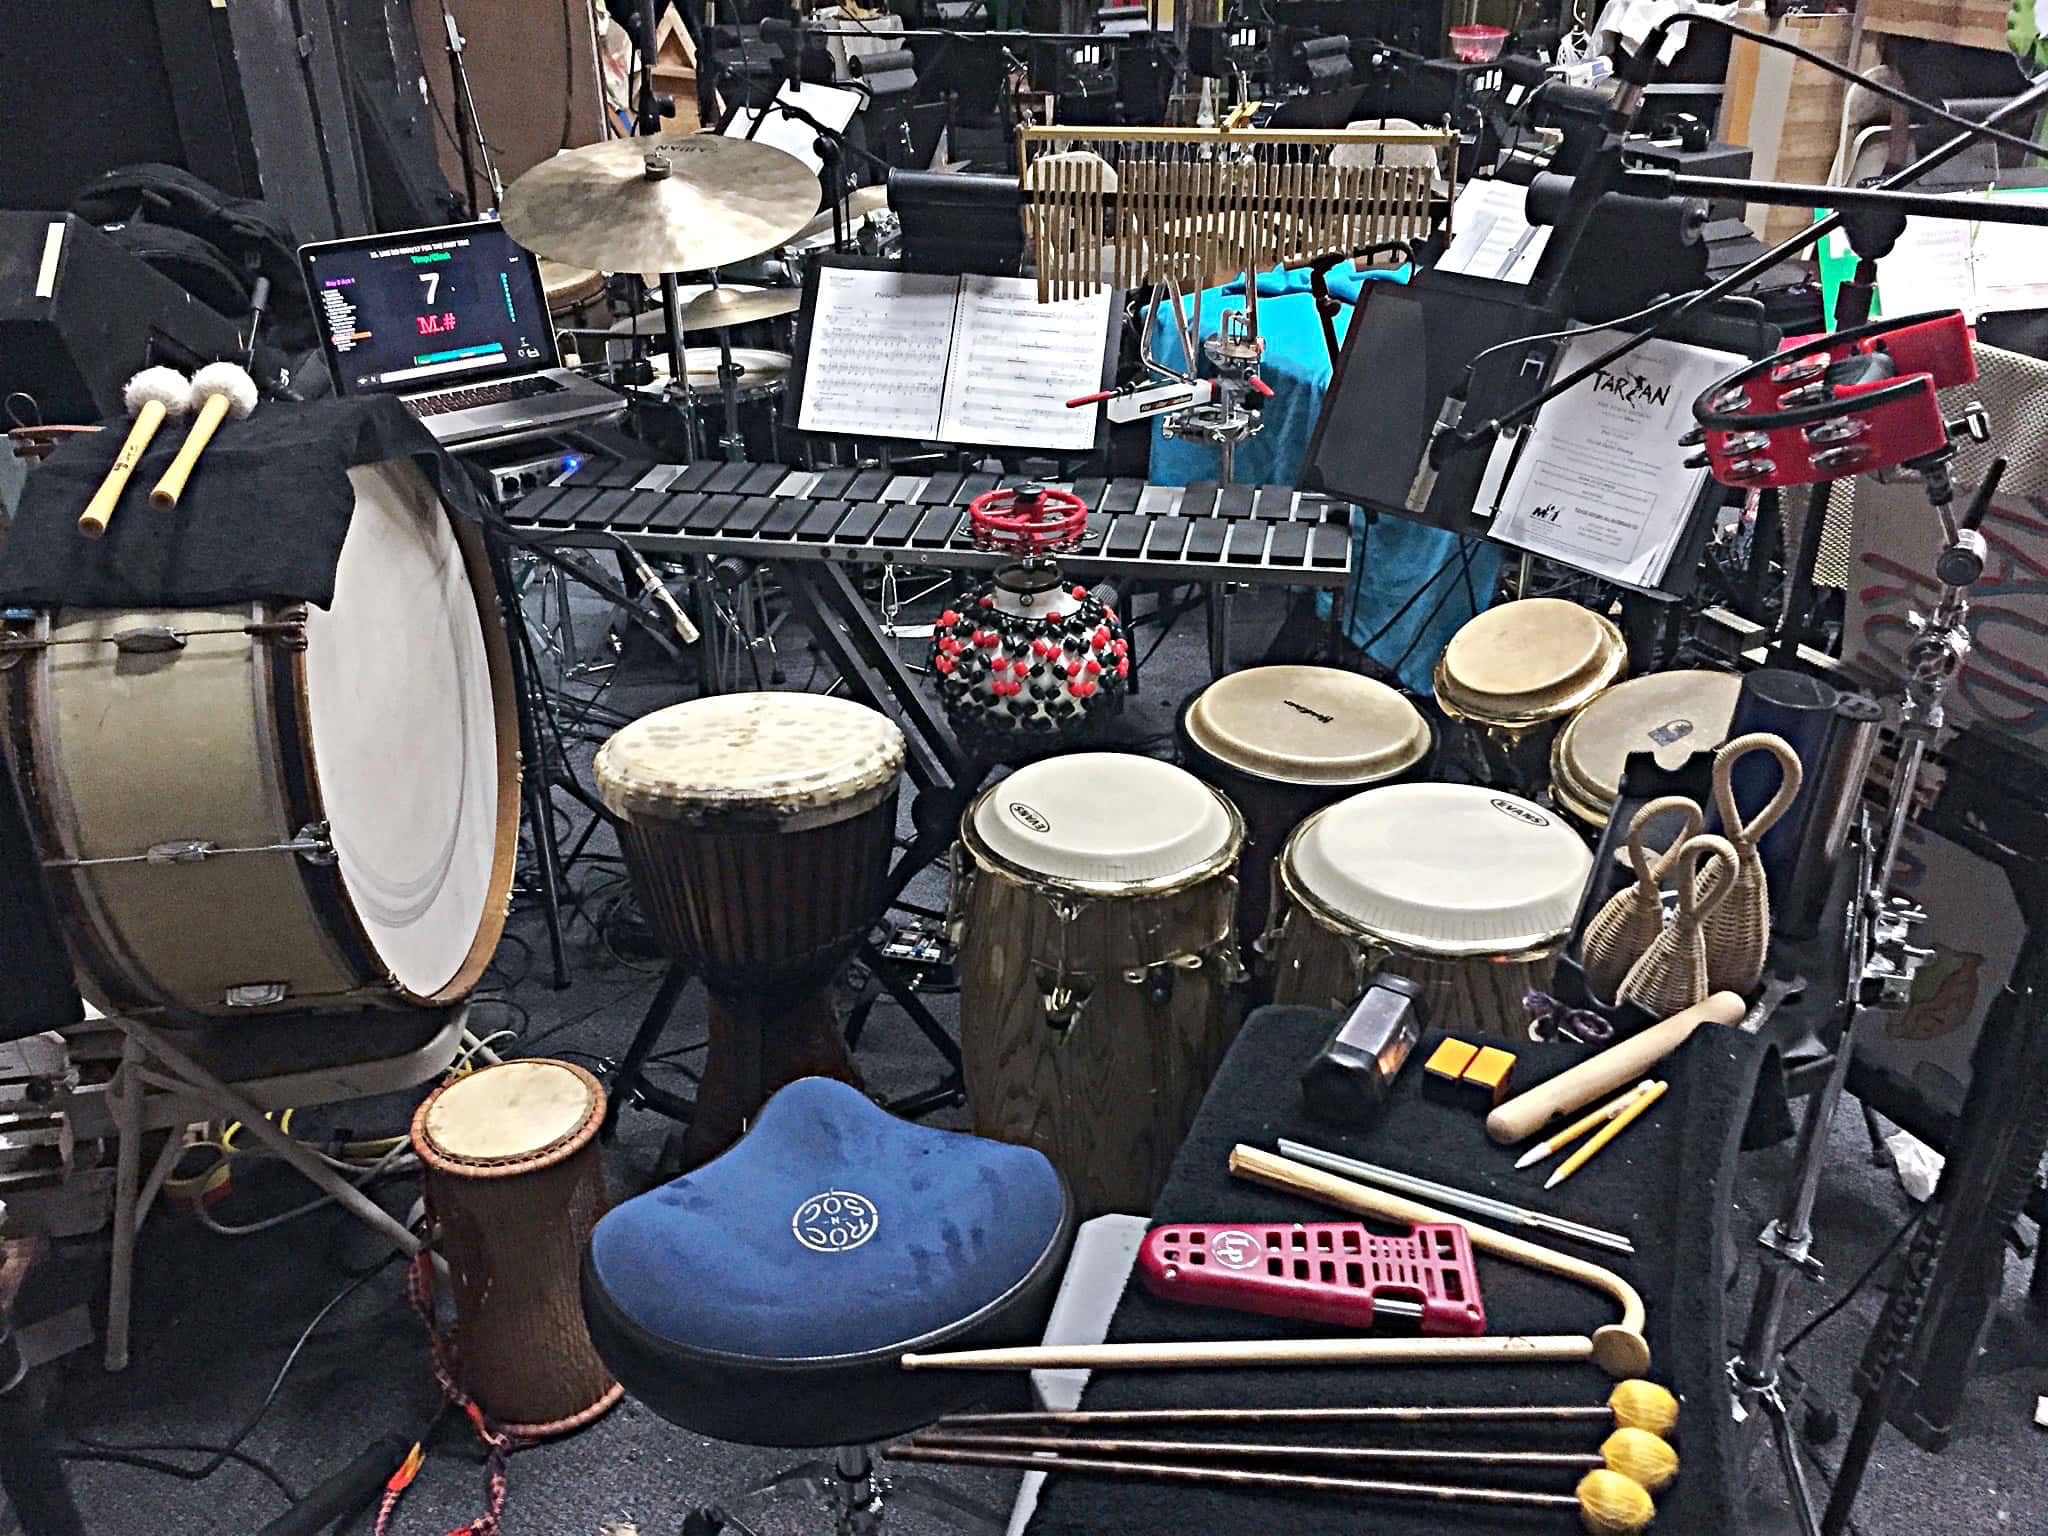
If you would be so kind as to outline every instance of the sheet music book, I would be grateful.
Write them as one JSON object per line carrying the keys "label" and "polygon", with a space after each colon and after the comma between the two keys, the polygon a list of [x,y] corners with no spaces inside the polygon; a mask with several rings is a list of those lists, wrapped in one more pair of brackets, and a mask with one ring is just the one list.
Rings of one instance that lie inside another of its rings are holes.
{"label": "sheet music book", "polygon": [[[823,170],[823,158],[817,149],[818,131],[811,123],[771,106],[752,108],[742,106],[721,131],[725,137],[752,140],[782,150],[802,162],[815,175]],[[809,83],[792,84],[784,80],[777,89],[774,100],[803,111],[836,133],[844,133],[866,99],[860,92],[843,87]]]}
{"label": "sheet music book", "polygon": [[[2031,310],[2048,307],[2048,273],[2044,273],[2039,229],[2025,225],[1910,216],[1892,252],[1878,262],[1880,307],[1886,316],[1903,316],[1931,310],[1960,308],[1972,324],[1986,313]],[[1986,195],[2032,202],[2048,201],[2048,189],[2002,189]],[[1830,238],[1846,250],[1846,238],[1838,233]]]}
{"label": "sheet music book", "polygon": [[1084,453],[1095,447],[1100,406],[1067,409],[1066,401],[1103,388],[1113,292],[1042,304],[1037,301],[1035,279],[976,275],[952,276],[820,263],[810,319],[796,425],[803,431]]}
{"label": "sheet music book", "polygon": [[1435,269],[1526,285],[1530,280],[1551,234],[1550,226],[1532,226],[1524,215],[1527,187],[1489,178],[1476,178],[1460,189],[1452,214],[1453,239]]}
{"label": "sheet music book", "polygon": [[[1678,440],[1692,426],[1691,404],[1706,387],[1748,360],[1743,355],[1655,338],[1544,406],[1530,425],[1497,441],[1480,486],[1478,511],[1494,515],[1488,537],[1622,584],[1654,589],[1663,579],[1709,477],[1709,470],[1686,468],[1690,450]],[[1574,370],[1622,338],[1612,330],[1579,334],[1560,349],[1551,377]]]}

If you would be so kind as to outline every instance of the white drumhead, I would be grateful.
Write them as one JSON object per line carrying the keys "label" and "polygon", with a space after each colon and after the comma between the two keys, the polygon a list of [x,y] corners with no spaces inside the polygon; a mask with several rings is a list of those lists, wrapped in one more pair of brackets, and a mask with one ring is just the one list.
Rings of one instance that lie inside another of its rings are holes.
{"label": "white drumhead", "polygon": [[593,767],[602,797],[613,812],[628,819],[689,821],[747,819],[791,831],[848,819],[877,804],[896,788],[905,752],[903,732],[881,712],[850,700],[805,692],[766,691],[711,696],[663,708],[624,727],[601,747]]}
{"label": "white drumhead", "polygon": [[1331,667],[1300,665],[1253,667],[1219,679],[1197,696],[1186,717],[1187,735],[1203,752],[1244,773],[1282,783],[1324,785],[1368,784],[1406,771],[1427,753],[1431,736],[1422,715],[1397,690],[1358,674]]}
{"label": "white drumhead", "polygon": [[1188,874],[1215,860],[1231,843],[1234,821],[1216,792],[1177,765],[1128,753],[1073,753],[1046,759],[1018,769],[982,797],[972,814],[974,829],[988,849],[1014,866],[1048,877],[1098,883],[1152,881]]}
{"label": "white drumhead", "polygon": [[1592,861],[1586,846],[1561,817],[1516,796],[1476,786],[1426,783],[1368,789],[1314,815],[1298,832],[1289,847],[1290,876],[1308,895],[1373,935],[1410,948],[1441,954],[1509,954],[1555,942],[1571,925]]}
{"label": "white drumhead", "polygon": [[433,996],[455,978],[484,924],[494,865],[499,807],[497,723],[482,619],[449,516],[422,473],[407,461],[352,468],[356,505],[338,565],[332,608],[309,609],[305,666],[313,755],[343,884],[375,951],[402,987],[417,996]]}
{"label": "white drumhead", "polygon": [[546,1060],[510,1061],[471,1073],[439,1091],[426,1110],[423,1128],[433,1150],[451,1159],[482,1162],[524,1157],[541,1153],[573,1134],[588,1118],[596,1100],[587,1082],[563,1064]]}

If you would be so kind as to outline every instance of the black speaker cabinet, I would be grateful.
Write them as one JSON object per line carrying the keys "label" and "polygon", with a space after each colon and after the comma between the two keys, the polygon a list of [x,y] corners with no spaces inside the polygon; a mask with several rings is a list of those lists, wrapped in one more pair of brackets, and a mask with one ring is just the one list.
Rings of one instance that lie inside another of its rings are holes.
{"label": "black speaker cabinet", "polygon": [[95,226],[70,215],[29,212],[0,212],[0,396],[18,391],[31,395],[45,423],[89,423],[122,412],[121,391],[129,376],[155,361],[189,367],[242,352],[232,324],[116,243]]}

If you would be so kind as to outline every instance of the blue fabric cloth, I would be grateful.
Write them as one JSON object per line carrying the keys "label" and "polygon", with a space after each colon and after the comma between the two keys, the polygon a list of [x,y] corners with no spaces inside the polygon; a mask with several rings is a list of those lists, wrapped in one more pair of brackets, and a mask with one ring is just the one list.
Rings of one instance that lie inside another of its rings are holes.
{"label": "blue fabric cloth", "polygon": [[[1384,514],[1368,526],[1363,512],[1352,511],[1353,577],[1345,596],[1347,636],[1415,693],[1429,694],[1434,661],[1459,626],[1489,603],[1502,559],[1499,547]],[[1259,274],[1259,329],[1267,344],[1260,374],[1275,393],[1263,406],[1261,432],[1237,447],[1234,478],[1245,483],[1296,485],[1332,373],[1329,356],[1307,271],[1278,270]],[[1170,486],[1217,478],[1220,465],[1217,449],[1166,437],[1155,424],[1148,478]],[[1345,263],[1329,273],[1329,291],[1346,302],[1333,321],[1341,342],[1358,296],[1367,281],[1406,281],[1409,271],[1359,273]],[[1215,335],[1222,311],[1243,309],[1243,278],[1202,294],[1202,336]],[[1152,346],[1162,363],[1182,364],[1178,333],[1165,306],[1154,315]],[[1327,615],[1330,597],[1319,593],[1319,609]]]}
{"label": "blue fabric cloth", "polygon": [[1037,1150],[919,1126],[893,1117],[845,1083],[811,1077],[789,1084],[768,1101],[752,1129],[733,1149],[698,1170],[617,1206],[599,1222],[590,1241],[594,1275],[618,1308],[648,1332],[677,1345],[767,1359],[811,1359],[888,1348],[966,1319],[1007,1293],[1040,1261],[1062,1226],[1066,1192],[1049,1162]]}

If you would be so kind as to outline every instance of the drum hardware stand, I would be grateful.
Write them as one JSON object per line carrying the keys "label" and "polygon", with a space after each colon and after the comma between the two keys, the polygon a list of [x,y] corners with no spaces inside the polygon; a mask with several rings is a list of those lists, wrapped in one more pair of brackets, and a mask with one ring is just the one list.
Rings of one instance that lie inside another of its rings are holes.
{"label": "drum hardware stand", "polygon": [[494,209],[503,202],[504,189],[478,114],[465,63],[466,44],[452,11],[444,6],[442,11],[446,33],[446,56],[453,89],[453,128],[460,156],[468,219],[475,220],[482,216],[479,209],[475,177],[476,161],[480,158]]}
{"label": "drum hardware stand", "polygon": [[[1802,1536],[1842,1536],[1871,1450],[1898,1388],[1896,1350],[1887,1346],[1882,1325],[1869,1348],[1881,1360],[1835,1482],[1824,1517],[1817,1516],[1790,1416],[1798,1391],[1783,1390],[1788,1371],[1781,1340],[1790,1282],[1796,1271],[1818,1280],[1822,1267],[1812,1253],[1811,1217],[1826,1151],[1826,1130],[1848,1080],[1856,1027],[1868,1017],[1894,1013],[1910,1002],[1914,976],[1931,951],[1910,943],[1915,926],[1927,916],[1908,899],[1887,894],[1927,750],[1944,728],[1944,694],[1969,653],[1968,591],[1983,573],[1987,547],[1979,530],[2004,466],[1995,462],[1960,523],[1951,515],[1953,443],[1905,466],[1919,474],[1947,541],[1934,566],[1941,589],[1931,613],[1911,616],[1916,634],[1906,647],[1907,683],[1901,706],[1900,749],[1881,832],[1865,816],[1857,838],[1858,860],[1847,933],[1845,991],[1849,1011],[1824,1084],[1810,1107],[1795,1160],[1796,1176],[1783,1211],[1760,1235],[1761,1270],[1742,1349],[1728,1364],[1738,1422],[1771,1434]],[[1928,1302],[1926,1288],[1936,1267],[1931,1261],[1908,1267],[1906,1285],[1886,1309],[1895,1334],[1910,1336]],[[1981,419],[1951,425],[1957,435],[1981,431]],[[1925,1233],[1915,1252],[1929,1252]]]}
{"label": "drum hardware stand", "polygon": [[[798,1464],[753,1487],[736,1502],[749,1515],[764,1513],[770,1502],[803,1496],[822,1501],[831,1514],[833,1536],[883,1536],[891,1505],[917,1510],[954,1529],[976,1536],[999,1536],[1005,1527],[1002,1515],[929,1479],[885,1474],[878,1468],[870,1446],[841,1446],[828,1457]],[[716,1504],[695,1510],[685,1519],[682,1536],[755,1536],[756,1529],[740,1514]]]}

